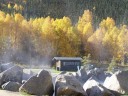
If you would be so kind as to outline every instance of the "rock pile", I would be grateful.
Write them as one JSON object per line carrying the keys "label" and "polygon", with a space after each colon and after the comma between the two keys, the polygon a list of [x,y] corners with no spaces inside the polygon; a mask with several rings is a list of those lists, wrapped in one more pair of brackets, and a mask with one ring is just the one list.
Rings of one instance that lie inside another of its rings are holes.
{"label": "rock pile", "polygon": [[[30,74],[27,74],[23,72],[23,68],[19,67],[20,66],[15,66],[15,64],[7,64],[5,65],[1,65],[0,68],[0,87],[5,90],[25,92],[31,95],[42,96],[42,95],[51,96],[120,96],[123,94],[127,94],[128,92],[128,71],[120,71],[113,74],[108,73],[103,70],[99,68],[93,68],[88,70],[84,67],[80,70],[74,74],[66,72],[62,72],[56,76],[52,77],[51,73],[46,70],[43,70],[38,73],[39,74],[33,74],[31,71]],[[4,67],[7,66],[7,68]]]}

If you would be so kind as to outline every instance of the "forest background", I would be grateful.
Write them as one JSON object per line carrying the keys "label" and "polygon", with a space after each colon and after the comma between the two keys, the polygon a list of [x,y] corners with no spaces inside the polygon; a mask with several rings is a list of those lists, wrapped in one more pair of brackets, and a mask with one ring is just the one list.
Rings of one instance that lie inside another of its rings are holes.
{"label": "forest background", "polygon": [[128,0],[1,0],[0,5],[0,62],[8,62],[13,61],[18,62],[24,64],[42,64],[40,63],[47,64],[51,61],[54,56],[63,56],[70,57],[68,56],[74,57],[79,56],[81,57],[90,55],[92,60],[101,61],[105,61],[110,62],[113,57],[116,58],[116,61],[121,63],[127,55],[128,51]]}

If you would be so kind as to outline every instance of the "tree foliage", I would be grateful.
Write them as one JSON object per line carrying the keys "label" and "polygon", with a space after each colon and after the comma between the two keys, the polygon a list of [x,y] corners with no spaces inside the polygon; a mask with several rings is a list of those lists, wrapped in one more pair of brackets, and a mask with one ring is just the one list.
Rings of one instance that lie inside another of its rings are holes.
{"label": "tree foliage", "polygon": [[114,71],[115,68],[117,64],[116,65],[116,61],[114,57],[113,57],[108,67],[108,71],[110,72]]}
{"label": "tree foliage", "polygon": [[72,23],[77,22],[78,17],[84,12],[84,10],[88,9],[92,11],[94,20],[93,21],[93,22],[95,26],[93,27],[97,27],[99,22],[101,22],[103,18],[104,19],[108,17],[111,17],[117,22],[115,23],[119,25],[121,23],[128,24],[128,20],[127,22],[128,16],[128,1],[126,0],[90,0],[54,0],[1,0],[0,5],[0,10],[1,10],[7,13],[17,13],[17,12],[22,14],[22,15],[28,19],[31,18],[41,17],[45,17],[50,16],[54,18],[63,18],[63,16],[71,17],[69,18],[74,22]]}
{"label": "tree foliage", "polygon": [[91,61],[91,55],[89,54],[86,56],[84,56],[82,61],[83,65],[89,64]]}
{"label": "tree foliage", "polygon": [[[80,16],[78,22],[74,25],[73,26],[72,20],[68,17],[64,16],[63,18],[57,18],[55,19],[49,16],[47,17],[36,18],[32,18],[26,19],[23,15],[19,13],[9,14],[2,11],[0,11],[0,56],[1,60],[6,57],[9,60],[22,61],[27,62],[31,61],[31,59],[37,58],[41,59],[42,58],[46,58],[50,57],[51,58],[54,56],[73,56],[71,57],[78,56],[87,56],[87,54],[90,54],[92,59],[98,60],[101,61],[105,60],[110,61],[112,57],[115,57],[117,60],[122,61],[124,57],[125,53],[128,53],[128,29],[126,24],[120,24],[120,26],[116,26],[116,21],[112,18],[108,17],[100,22],[97,28],[94,28],[93,21],[94,21],[93,16],[94,18],[93,13],[89,10],[85,10],[82,16]],[[9,8],[13,8],[12,5],[8,5]],[[34,59],[33,62],[35,61]]]}

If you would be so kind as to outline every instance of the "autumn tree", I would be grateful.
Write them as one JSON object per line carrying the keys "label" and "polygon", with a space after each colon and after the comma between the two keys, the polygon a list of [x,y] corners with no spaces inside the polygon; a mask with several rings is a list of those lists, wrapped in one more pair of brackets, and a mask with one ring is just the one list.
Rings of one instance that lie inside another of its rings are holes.
{"label": "autumn tree", "polygon": [[56,19],[53,23],[54,29],[55,27],[55,31],[54,35],[55,33],[55,37],[56,41],[55,39],[56,53],[57,51],[56,55],[59,56],[75,56],[79,54],[78,47],[79,40],[74,32],[74,27],[73,29],[71,21],[68,17],[64,17],[61,19]]}
{"label": "autumn tree", "polygon": [[[122,61],[126,53],[128,53],[128,26],[124,24],[117,26],[115,22],[117,22],[112,18],[108,17],[100,22],[98,27],[96,29],[92,28],[94,27],[92,23],[93,22],[93,18],[91,17],[94,17],[91,11],[85,9],[84,13],[79,19],[76,25],[73,25],[71,19],[68,17],[58,18],[54,19],[49,16],[48,17],[32,18],[27,19],[19,13],[10,14],[0,11],[0,58],[5,57],[9,59],[7,61],[12,60],[24,63],[28,63],[30,64],[34,63],[39,60],[37,59],[43,60],[41,59],[46,57],[46,58],[50,57],[50,59],[54,56],[87,56],[87,54],[91,54],[91,59],[93,59],[101,61],[105,60],[110,61],[112,57],[116,57],[116,60]],[[10,2],[10,6],[8,3],[8,8],[10,9],[15,8],[13,7],[17,5],[12,5]],[[18,8],[20,4],[17,4]]]}
{"label": "autumn tree", "polygon": [[[118,29],[116,28],[115,27],[115,23],[113,19],[108,17],[108,18],[100,22],[102,23],[99,24],[99,28],[97,28],[97,29],[94,33],[89,39],[88,37],[88,41],[87,43],[89,48],[86,49],[89,49],[89,53],[91,53],[91,54],[94,59],[101,60],[109,60],[109,56],[110,57],[114,54],[112,53],[113,51],[110,52],[111,49],[112,51],[112,47],[113,45],[113,49],[116,45],[113,44],[117,44],[117,41],[115,41],[117,37],[113,36],[114,34],[115,36],[116,32],[115,34],[113,33],[117,31],[118,33]],[[108,40],[111,40],[107,42],[108,41],[104,41],[107,40],[107,36],[108,37],[110,37]],[[112,34],[111,37],[110,34],[111,34]],[[108,35],[109,33],[109,36]],[[107,44],[108,43],[110,44]]]}
{"label": "autumn tree", "polygon": [[83,17],[79,17],[79,21],[78,22],[77,27],[79,34],[80,37],[79,37],[81,41],[81,45],[80,49],[81,51],[81,55],[85,55],[86,49],[85,50],[86,44],[88,39],[93,33],[92,18],[93,20],[92,16],[92,12],[88,11],[90,10],[85,10],[83,15],[81,16]]}

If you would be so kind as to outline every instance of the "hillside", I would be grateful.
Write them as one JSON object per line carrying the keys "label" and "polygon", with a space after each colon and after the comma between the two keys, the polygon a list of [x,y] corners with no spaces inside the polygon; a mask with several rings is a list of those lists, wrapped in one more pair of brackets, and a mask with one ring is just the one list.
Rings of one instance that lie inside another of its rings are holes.
{"label": "hillside", "polygon": [[[98,25],[98,24],[101,20],[106,18],[107,17],[112,17],[116,22],[116,24],[124,23],[128,24],[128,21],[126,20],[128,17],[128,0],[1,0],[0,10],[8,12],[14,12],[13,8],[12,9],[8,9],[7,7],[8,3],[10,3],[12,7],[14,7],[15,3],[23,6],[23,10],[21,10],[17,12],[23,13],[21,14],[27,18],[34,17],[45,17],[49,16],[53,18],[62,18],[63,16],[67,16],[71,18],[72,21],[76,23],[78,19],[79,16],[83,14],[84,10],[88,9],[93,12],[94,20],[93,22]],[[15,11],[16,12],[18,11],[17,10]]]}

